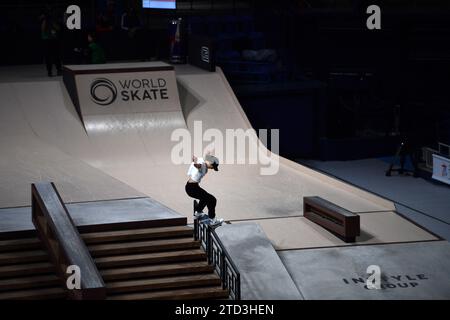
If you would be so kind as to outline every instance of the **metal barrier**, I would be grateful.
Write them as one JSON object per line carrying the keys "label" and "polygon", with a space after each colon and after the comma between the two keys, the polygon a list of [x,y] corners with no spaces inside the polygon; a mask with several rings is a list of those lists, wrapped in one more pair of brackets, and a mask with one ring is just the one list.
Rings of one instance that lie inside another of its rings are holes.
{"label": "metal barrier", "polygon": [[196,217],[194,220],[194,234],[195,240],[200,240],[202,246],[207,254],[209,264],[214,266],[215,269],[221,279],[223,288],[229,290],[230,299],[235,300],[241,300],[241,289],[240,274],[236,266],[216,233],[214,228],[206,224],[200,223]]}

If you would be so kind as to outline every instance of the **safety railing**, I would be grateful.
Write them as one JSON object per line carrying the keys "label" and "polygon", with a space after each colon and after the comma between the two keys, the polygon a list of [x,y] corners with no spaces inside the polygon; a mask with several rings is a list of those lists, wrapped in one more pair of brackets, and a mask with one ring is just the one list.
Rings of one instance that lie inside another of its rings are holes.
{"label": "safety railing", "polygon": [[198,219],[194,219],[194,234],[195,240],[199,240],[204,250],[206,251],[209,265],[213,265],[222,282],[223,289],[227,289],[229,292],[230,299],[235,300],[241,300],[241,283],[240,274],[238,270],[217,234],[214,228],[209,225],[202,223],[200,223]]}

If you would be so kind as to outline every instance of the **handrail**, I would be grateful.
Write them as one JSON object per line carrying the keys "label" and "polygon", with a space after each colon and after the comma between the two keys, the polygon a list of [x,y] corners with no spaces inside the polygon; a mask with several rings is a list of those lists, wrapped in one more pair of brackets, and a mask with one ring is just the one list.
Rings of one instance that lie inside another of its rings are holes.
{"label": "handrail", "polygon": [[[52,261],[56,267],[59,275],[69,293],[69,298],[78,300],[91,299],[105,299],[106,295],[106,287],[100,274],[87,248],[69,214],[54,184],[47,182],[32,184],[32,220],[36,228],[39,237],[45,245]],[[73,275],[68,273],[68,266],[76,266],[80,273],[80,284],[79,288],[69,290],[66,283],[68,276]]]}
{"label": "handrail", "polygon": [[199,222],[198,218],[194,218],[194,234],[195,240],[200,240],[202,246],[206,251],[209,265],[213,265],[222,282],[222,287],[229,290],[229,295],[232,300],[241,300],[241,290],[240,273],[237,267],[231,258],[228,252],[216,232],[214,228],[209,225],[205,224]]}

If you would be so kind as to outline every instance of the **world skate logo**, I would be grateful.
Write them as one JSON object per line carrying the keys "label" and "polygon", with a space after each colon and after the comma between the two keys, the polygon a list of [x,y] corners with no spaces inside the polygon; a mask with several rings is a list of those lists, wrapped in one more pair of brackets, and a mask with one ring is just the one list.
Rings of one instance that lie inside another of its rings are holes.
{"label": "world skate logo", "polygon": [[208,47],[203,46],[201,49],[201,57],[202,61],[206,62],[207,63],[211,62],[210,61],[210,52]]}
{"label": "world skate logo", "polygon": [[117,89],[113,82],[105,78],[100,78],[94,80],[91,85],[90,92],[92,101],[99,105],[106,106],[110,105],[116,100],[117,96]]}

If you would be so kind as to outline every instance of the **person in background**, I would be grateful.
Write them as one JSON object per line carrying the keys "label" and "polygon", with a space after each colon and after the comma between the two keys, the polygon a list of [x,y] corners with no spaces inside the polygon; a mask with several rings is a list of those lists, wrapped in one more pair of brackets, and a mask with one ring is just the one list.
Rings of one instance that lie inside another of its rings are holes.
{"label": "person in background", "polygon": [[61,68],[60,45],[60,37],[61,29],[57,22],[52,18],[51,14],[45,13],[40,16],[41,30],[41,38],[43,43],[44,53],[44,57],[48,75],[49,77],[53,77],[53,65],[55,65],[58,76],[62,74]]}
{"label": "person in background", "polygon": [[137,59],[141,58],[142,54],[142,49],[143,39],[142,41],[143,32],[142,23],[138,13],[135,8],[131,7],[122,14],[121,19],[121,28],[125,37],[126,48],[128,56],[128,59]]}
{"label": "person in background", "polygon": [[88,52],[89,62],[92,64],[102,64],[106,62],[104,51],[102,47],[97,43],[95,34],[91,32],[92,33],[88,33]]}
{"label": "person in background", "polygon": [[97,33],[106,32],[110,32],[114,30],[113,24],[111,16],[106,13],[101,13],[97,16],[96,25],[96,31]]}
{"label": "person in background", "polygon": [[127,31],[128,35],[130,38],[134,38],[136,34],[137,31],[141,29],[142,25],[139,17],[135,9],[134,8],[130,8],[130,9],[123,13],[121,19],[121,29],[125,31]]}

